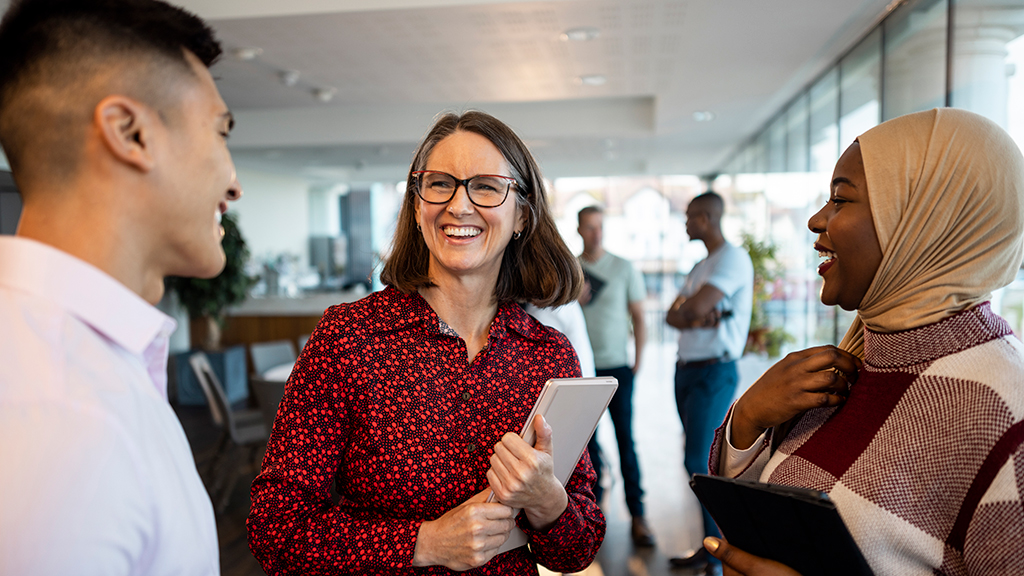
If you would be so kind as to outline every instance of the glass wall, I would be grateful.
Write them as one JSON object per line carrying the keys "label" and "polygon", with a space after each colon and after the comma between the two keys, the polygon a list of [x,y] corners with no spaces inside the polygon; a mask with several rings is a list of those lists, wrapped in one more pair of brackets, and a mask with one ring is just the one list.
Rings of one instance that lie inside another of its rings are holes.
{"label": "glass wall", "polygon": [[[715,189],[726,197],[738,217],[746,219],[742,227],[775,244],[784,270],[766,309],[773,325],[784,327],[794,338],[791,348],[839,341],[854,315],[820,304],[817,297],[821,282],[815,271],[819,260],[811,247],[816,236],[805,227],[808,220],[826,201],[832,169],[842,151],[861,133],[884,120],[915,111],[950,105],[978,112],[1002,125],[1024,149],[1024,0],[917,0],[902,3],[750,138],[722,169],[724,176],[715,181]],[[1024,277],[994,296],[994,305],[1011,323],[1018,334],[1024,333]]]}
{"label": "glass wall", "polygon": [[[561,233],[576,254],[582,249],[575,216],[582,207],[597,203],[605,206],[605,244],[612,251],[635,262],[644,273],[648,290],[648,326],[654,338],[670,342],[675,335],[664,323],[664,312],[693,265],[705,255],[702,243],[690,241],[685,233],[685,207],[694,196],[710,188],[725,196],[727,206],[722,228],[728,240],[739,245],[745,235],[775,244],[780,270],[764,310],[772,327],[781,327],[792,337],[788,350],[841,340],[854,314],[819,304],[820,278],[815,271],[820,260],[812,247],[816,235],[806,228],[808,220],[827,200],[832,170],[841,153],[859,134],[887,118],[947,104],[975,111],[995,120],[1024,148],[1024,0],[918,0],[903,2],[753,134],[720,169],[721,175],[709,183],[694,176],[567,178],[549,183],[552,205]],[[1022,279],[994,296],[994,305],[1019,334],[1024,333],[1024,283]],[[395,206],[395,200],[383,192],[374,194],[374,204]]]}
{"label": "glass wall", "polygon": [[947,0],[923,0],[898,11],[885,21],[884,95],[883,100],[882,121],[913,112],[944,106],[946,98],[946,78],[949,6]]}

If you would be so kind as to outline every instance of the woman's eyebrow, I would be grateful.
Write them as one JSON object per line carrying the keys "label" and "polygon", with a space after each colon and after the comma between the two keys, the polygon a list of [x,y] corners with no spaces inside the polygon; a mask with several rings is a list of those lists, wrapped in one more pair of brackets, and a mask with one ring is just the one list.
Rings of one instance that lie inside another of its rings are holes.
{"label": "woman's eyebrow", "polygon": [[856,189],[856,186],[848,178],[844,177],[837,177],[832,180],[831,185],[831,189],[834,191],[836,187],[840,184],[846,184]]}

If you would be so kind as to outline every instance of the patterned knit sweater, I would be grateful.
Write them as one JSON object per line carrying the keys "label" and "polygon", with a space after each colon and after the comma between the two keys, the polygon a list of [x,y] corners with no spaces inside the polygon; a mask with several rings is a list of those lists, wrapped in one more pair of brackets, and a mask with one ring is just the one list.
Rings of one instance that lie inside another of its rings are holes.
{"label": "patterned knit sweater", "polygon": [[[770,433],[763,443],[759,456],[739,477],[772,483],[807,487],[828,492],[876,575],[951,575],[1024,574],[1024,373],[1024,345],[986,303],[932,325],[893,334],[865,333],[865,365],[842,408],[822,408],[805,413],[773,452]],[[717,473],[724,426],[718,430],[711,456],[712,473]]]}

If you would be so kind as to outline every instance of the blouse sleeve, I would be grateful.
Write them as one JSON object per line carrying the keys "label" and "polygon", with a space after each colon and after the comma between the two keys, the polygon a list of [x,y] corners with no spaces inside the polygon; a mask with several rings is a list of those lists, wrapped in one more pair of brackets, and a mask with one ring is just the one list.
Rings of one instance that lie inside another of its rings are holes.
{"label": "blouse sleeve", "polygon": [[751,480],[759,480],[760,474],[766,466],[771,454],[769,449],[774,429],[766,430],[748,449],[741,451],[734,448],[729,440],[734,405],[729,410],[723,423],[716,429],[709,458],[709,474],[716,476],[721,476]]}
{"label": "blouse sleeve", "polygon": [[531,548],[540,564],[556,572],[579,572],[591,564],[604,538],[606,522],[596,502],[592,488],[597,479],[588,454],[585,450],[566,486],[568,501],[567,508],[551,527],[543,531],[533,529],[522,512],[517,519],[517,523],[529,539]]}
{"label": "blouse sleeve", "polygon": [[[592,563],[605,535],[606,521],[598,506],[592,489],[597,479],[588,453],[585,449],[565,487],[568,499],[567,508],[553,525],[542,531],[533,529],[523,512],[517,517],[517,524],[527,536],[532,550],[540,564],[556,572],[580,572]],[[573,358],[572,365],[557,377],[580,377],[579,361]]]}
{"label": "blouse sleeve", "polygon": [[318,355],[320,350],[330,350],[331,358],[345,358],[345,350],[338,350],[340,338],[322,322],[304,349],[289,380],[267,449],[261,472],[251,486],[251,510],[247,522],[250,549],[267,574],[359,574],[379,571],[399,574],[410,570],[420,521],[391,518],[362,510],[357,517],[332,501],[331,486],[348,438],[349,421],[343,395],[339,393],[341,364]]}

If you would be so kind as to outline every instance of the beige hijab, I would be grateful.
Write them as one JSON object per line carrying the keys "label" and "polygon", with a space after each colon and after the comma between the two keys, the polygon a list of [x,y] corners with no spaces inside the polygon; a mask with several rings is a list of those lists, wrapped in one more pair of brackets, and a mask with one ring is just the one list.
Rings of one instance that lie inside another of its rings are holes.
{"label": "beige hijab", "polygon": [[863,328],[888,333],[929,325],[990,299],[991,291],[1009,284],[1022,264],[1024,220],[1024,158],[1013,140],[996,124],[980,115],[957,109],[943,108],[902,116],[876,126],[859,137],[873,219],[883,257],[878,270],[859,307],[857,316],[839,347],[863,357]]}

